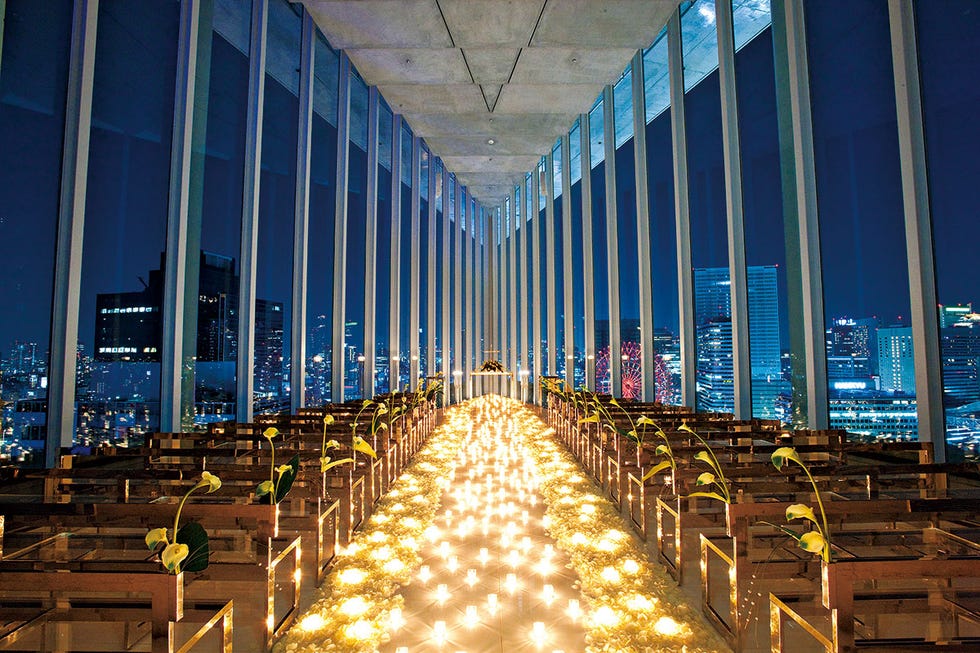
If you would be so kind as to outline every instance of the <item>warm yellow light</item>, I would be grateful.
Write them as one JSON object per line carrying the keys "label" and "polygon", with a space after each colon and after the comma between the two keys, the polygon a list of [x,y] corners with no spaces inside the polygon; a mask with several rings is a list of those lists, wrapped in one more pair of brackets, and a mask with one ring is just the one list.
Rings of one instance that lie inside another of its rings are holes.
{"label": "warm yellow light", "polygon": [[373,628],[371,623],[365,620],[359,620],[345,628],[345,632],[346,636],[352,639],[365,640],[371,638],[373,635]]}
{"label": "warm yellow light", "polygon": [[468,569],[466,579],[465,581],[471,589],[478,581],[475,569]]}
{"label": "warm yellow light", "polygon": [[681,633],[681,628],[680,624],[670,617],[664,616],[659,619],[654,625],[654,630],[659,634],[669,636],[675,636]]}
{"label": "warm yellow light", "polygon": [[549,608],[557,597],[554,587],[550,584],[545,584],[543,588],[542,599]]}
{"label": "warm yellow light", "polygon": [[609,583],[619,583],[621,577],[619,573],[615,568],[611,567],[605,567],[600,574],[601,578],[605,581]]}
{"label": "warm yellow light", "polygon": [[390,559],[392,555],[391,549],[387,546],[383,546],[376,549],[372,551],[371,556],[374,559],[380,561],[385,561]]}
{"label": "warm yellow light", "polygon": [[340,582],[346,584],[357,584],[362,582],[366,578],[366,574],[363,570],[356,568],[347,568],[340,572],[337,577]]}
{"label": "warm yellow light", "polygon": [[441,646],[445,643],[447,636],[446,621],[435,621],[433,629],[433,638],[437,645]]}
{"label": "warm yellow light", "polygon": [[655,605],[656,599],[651,600],[642,595],[638,594],[632,597],[627,601],[627,605],[630,610],[637,611],[646,611],[652,609]]}
{"label": "warm yellow light", "polygon": [[344,614],[351,617],[363,615],[368,610],[370,606],[360,595],[346,599],[340,606],[340,611]]}
{"label": "warm yellow light", "polygon": [[602,627],[611,627],[616,626],[619,622],[619,616],[613,609],[608,606],[602,606],[592,613],[592,620],[595,625]]}
{"label": "warm yellow light", "polygon": [[464,619],[464,623],[467,628],[474,628],[480,622],[476,605],[468,605],[465,610]]}
{"label": "warm yellow light", "polygon": [[397,559],[391,559],[384,563],[383,568],[385,572],[391,574],[395,574],[401,572],[405,568],[405,564],[401,560]]}
{"label": "warm yellow light", "polygon": [[516,591],[518,587],[518,582],[515,573],[508,573],[506,577],[505,583],[505,587],[512,596]]}
{"label": "warm yellow light", "polygon": [[390,611],[389,618],[389,628],[394,631],[399,630],[406,622],[403,616],[402,608],[396,607]]}
{"label": "warm yellow light", "polygon": [[484,567],[488,563],[489,555],[488,548],[484,547],[480,549],[478,559]]}
{"label": "warm yellow light", "polygon": [[579,601],[576,599],[570,599],[566,610],[566,614],[574,621],[577,621],[582,615],[582,611],[580,607]]}
{"label": "warm yellow light", "polygon": [[446,584],[438,584],[435,597],[441,607],[450,597],[450,595]]}
{"label": "warm yellow light", "polygon": [[304,617],[299,623],[299,627],[302,631],[309,632],[313,632],[321,629],[325,625],[325,621],[321,614],[313,613]]}
{"label": "warm yellow light", "polygon": [[494,616],[499,606],[497,594],[492,593],[487,596],[488,611]]}
{"label": "warm yellow light", "polygon": [[432,574],[428,565],[422,565],[419,573],[419,577],[423,584],[427,584],[430,579],[432,578]]}
{"label": "warm yellow light", "polygon": [[573,534],[571,540],[572,544],[579,546],[583,546],[588,542],[587,538],[582,532],[577,532]]}
{"label": "warm yellow light", "polygon": [[542,647],[548,640],[548,636],[543,622],[534,622],[531,631],[530,638],[538,648]]}
{"label": "warm yellow light", "polygon": [[622,567],[623,571],[628,574],[633,575],[637,574],[639,572],[640,568],[639,564],[634,560],[628,559],[623,562]]}
{"label": "warm yellow light", "polygon": [[449,573],[455,574],[459,567],[458,558],[457,556],[450,556],[447,562],[447,569],[451,572]]}

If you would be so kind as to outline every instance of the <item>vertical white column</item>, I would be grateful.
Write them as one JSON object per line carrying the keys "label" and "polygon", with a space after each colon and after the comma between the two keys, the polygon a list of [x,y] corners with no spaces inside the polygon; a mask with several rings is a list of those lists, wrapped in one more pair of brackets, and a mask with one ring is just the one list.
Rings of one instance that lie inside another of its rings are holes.
{"label": "vertical white column", "polygon": [[634,159],[638,260],[638,272],[642,390],[642,400],[647,402],[654,401],[656,396],[655,379],[655,342],[654,338],[652,268],[653,253],[651,247],[649,196],[647,164],[645,80],[643,50],[638,50],[631,63],[634,148]]}
{"label": "vertical white column", "polygon": [[391,203],[390,260],[389,278],[390,294],[389,327],[389,392],[396,392],[399,388],[399,367],[400,357],[407,354],[400,349],[401,265],[402,162],[402,115],[393,113],[392,122],[392,141],[391,164],[392,175],[390,205]]}
{"label": "vertical white column", "polygon": [[675,10],[668,22],[668,44],[673,160],[679,301],[679,333],[682,376],[681,385],[681,400],[684,405],[694,407],[696,402],[696,348],[690,218],[683,61],[679,10]]}
{"label": "vertical white column", "polygon": [[741,157],[738,123],[738,109],[734,57],[735,51],[731,0],[719,0],[716,4],[716,26],[718,37],[719,72],[727,219],[733,361],[734,391],[734,412],[737,419],[746,419],[752,417],[751,374],[751,361],[749,353],[749,315],[742,192]]}
{"label": "vertical white column", "polygon": [[375,393],[376,321],[377,237],[379,134],[379,93],[376,86],[369,87],[368,110],[367,171],[365,187],[366,200],[364,302],[364,364],[362,368],[363,377],[360,381],[364,400],[373,397]]}
{"label": "vertical white column", "polygon": [[926,156],[915,27],[914,5],[910,0],[889,0],[889,10],[898,125],[910,291],[919,439],[932,443],[937,461],[946,461],[946,444],[943,408],[940,336],[936,307],[938,303],[936,286],[931,214],[929,203],[929,184]]}
{"label": "vertical white column", "polygon": [[591,159],[591,146],[589,120],[589,113],[582,113],[579,118],[580,134],[581,188],[582,214],[583,254],[584,315],[585,321],[586,388],[593,392],[596,388],[596,371],[595,317],[594,256],[591,242],[592,226]]}
{"label": "vertical white column", "polygon": [[509,336],[509,357],[508,370],[516,376],[511,388],[511,396],[515,399],[520,398],[519,391],[519,383],[518,356],[518,326],[517,311],[518,307],[517,292],[517,245],[518,231],[517,226],[520,213],[517,202],[516,185],[510,195],[509,269],[509,305],[507,325]]}
{"label": "vertical white column", "polygon": [[797,251],[787,251],[787,277],[796,267],[799,281],[788,279],[791,284],[799,286],[801,310],[802,352],[794,351],[794,358],[802,360],[805,373],[805,424],[812,429],[829,429],[829,422],[820,236],[817,200],[807,48],[803,4],[801,0],[775,0],[772,4],[774,51],[776,55],[777,93],[779,100],[781,150],[792,154],[792,161],[783,162],[784,219],[788,243],[794,234],[799,238]]}
{"label": "vertical white column", "polygon": [[52,315],[45,466],[49,468],[57,466],[62,447],[71,447],[73,437],[77,347],[85,211],[98,14],[99,0],[76,0],[74,4],[66,103],[65,131],[62,155],[62,168],[58,210],[58,220]]}
{"label": "vertical white column", "polygon": [[237,358],[237,396],[236,417],[239,422],[251,422],[253,415],[254,374],[254,339],[260,181],[261,175],[262,130],[264,106],[265,72],[268,0],[254,0],[252,5],[249,71],[248,103],[246,119],[244,183],[241,238],[241,267],[239,297],[238,349]]}
{"label": "vertical white column", "polygon": [[532,175],[532,187],[531,218],[528,224],[531,230],[532,250],[532,353],[533,364],[532,373],[528,380],[531,385],[531,395],[533,403],[539,403],[539,390],[538,379],[544,372],[544,363],[541,354],[542,312],[541,279],[540,204],[540,172],[541,166],[539,161]]}
{"label": "vertical white column", "polygon": [[603,130],[606,227],[609,311],[609,337],[610,393],[614,396],[621,395],[621,375],[622,377],[619,283],[618,209],[616,196],[615,133],[615,110],[614,89],[612,85],[607,85],[603,92]]}
{"label": "vertical white column", "polygon": [[332,401],[342,403],[345,399],[344,385],[346,352],[346,275],[347,239],[349,160],[350,100],[350,62],[346,52],[341,50],[338,83],[337,138],[334,253],[332,353]]}
{"label": "vertical white column", "polygon": [[[176,73],[168,203],[167,235],[164,272],[164,288],[162,302],[162,328],[160,388],[160,430],[167,432],[181,430],[181,419],[184,352],[185,291],[187,284],[188,236],[188,218],[195,90],[197,71],[199,22],[201,6],[198,0],[187,0],[181,4]],[[196,297],[196,288],[190,292]]]}
{"label": "vertical white column", "polygon": [[425,329],[426,337],[426,374],[432,377],[436,372],[436,331],[438,325],[436,307],[436,277],[437,267],[436,260],[437,252],[436,231],[438,227],[436,214],[437,178],[435,173],[437,157],[430,151],[429,155],[428,178],[428,206],[427,255],[427,305]]}
{"label": "vertical white column", "polygon": [[305,374],[306,352],[308,247],[309,203],[311,176],[311,140],[313,109],[313,90],[315,46],[315,28],[311,14],[303,10],[303,20],[300,70],[297,165],[295,196],[294,249],[292,287],[292,307],[290,373],[291,409],[294,413],[305,404]]}
{"label": "vertical white column", "polygon": [[557,375],[557,352],[558,348],[557,327],[557,313],[559,309],[557,302],[556,289],[556,270],[559,259],[556,258],[555,227],[555,201],[554,166],[553,149],[545,158],[546,209],[545,218],[545,227],[546,293],[545,304],[547,308],[546,323],[547,361],[547,375]]}
{"label": "vertical white column", "polygon": [[443,196],[442,249],[441,255],[442,295],[441,336],[440,340],[442,359],[441,369],[443,376],[443,405],[449,405],[452,379],[451,356],[453,340],[451,329],[451,313],[452,309],[450,267],[452,263],[450,246],[451,240],[451,215],[452,207],[450,187],[450,175],[444,164],[442,179]]}
{"label": "vertical white column", "polygon": [[[419,341],[420,319],[420,268],[419,259],[410,262],[410,313],[409,334],[410,348],[408,353],[410,370],[410,390],[416,390],[419,384],[420,352]],[[413,144],[411,168],[412,172],[411,207],[412,214],[411,219],[412,230],[411,235],[411,252],[415,255],[420,252],[420,227],[421,143],[421,139],[417,136],[413,136]]]}

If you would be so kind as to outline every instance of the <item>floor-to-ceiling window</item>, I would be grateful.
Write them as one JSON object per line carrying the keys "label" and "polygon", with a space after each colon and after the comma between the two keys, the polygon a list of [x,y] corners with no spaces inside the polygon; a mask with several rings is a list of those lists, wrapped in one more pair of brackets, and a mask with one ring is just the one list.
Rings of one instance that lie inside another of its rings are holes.
{"label": "floor-to-ceiling window", "polygon": [[980,164],[975,147],[980,141],[980,126],[975,117],[980,101],[980,40],[980,5],[972,0],[917,0],[915,9],[931,211],[936,268],[947,448],[950,459],[976,459],[980,454],[980,287],[974,264],[976,245],[980,237],[980,222],[976,218],[976,207],[980,206]]}
{"label": "floor-to-ceiling window", "polygon": [[163,270],[166,236],[177,47],[179,4],[173,0],[151,0],[139,3],[107,1],[99,4],[92,110],[79,317],[80,373],[76,388],[76,443],[80,445],[117,444],[142,444],[145,434],[159,427]]}
{"label": "floor-to-ceiling window", "polygon": [[589,246],[583,239],[582,220],[582,189],[581,126],[577,119],[569,133],[570,175],[571,188],[569,189],[570,205],[570,216],[569,227],[572,231],[572,264],[573,292],[572,297],[574,348],[573,352],[574,376],[574,384],[577,389],[586,385],[585,299],[584,280],[584,247]]}
{"label": "floor-to-ceiling window", "polygon": [[697,405],[698,410],[732,412],[734,408],[733,349],[728,249],[728,239],[718,59],[718,46],[715,15],[715,0],[704,0],[691,5],[681,16],[687,138],[692,261],[694,269]]}
{"label": "floor-to-ceiling window", "polygon": [[752,417],[789,421],[792,415],[792,394],[788,346],[788,325],[785,245],[780,170],[780,156],[771,21],[768,5],[754,0],[735,0],[733,10],[733,24],[736,53],[735,65],[742,180],[742,194],[747,276],[752,404]]}
{"label": "floor-to-ceiling window", "polygon": [[301,8],[282,0],[271,0],[268,10],[268,27],[263,116],[259,207],[254,340],[254,411],[258,413],[288,410],[290,396],[289,379],[290,342],[288,336],[292,314],[292,267],[295,212],[296,158],[298,139],[300,44],[302,28]]}
{"label": "floor-to-ceiling window", "polygon": [[378,137],[377,190],[377,210],[375,260],[375,334],[373,343],[366,343],[366,347],[373,347],[375,356],[374,367],[374,376],[371,394],[379,394],[390,391],[389,355],[390,349],[389,338],[390,306],[392,290],[390,282],[392,212],[391,197],[393,179],[397,180],[397,170],[392,174],[392,112],[385,102],[381,102],[379,113]]}
{"label": "floor-to-ceiling window", "polygon": [[556,369],[550,371],[552,375],[564,377],[566,366],[565,335],[565,312],[570,309],[567,302],[572,298],[566,299],[564,291],[564,232],[567,220],[565,208],[567,195],[562,186],[562,164],[561,143],[560,138],[552,150],[553,165],[550,174],[552,175],[554,192],[554,222],[553,239],[554,247],[551,264],[555,277],[555,300],[552,308],[556,325],[556,341],[550,344],[555,348]]}
{"label": "floor-to-ceiling window", "polygon": [[432,155],[424,145],[421,151],[421,159],[419,179],[412,182],[419,184],[420,199],[417,231],[420,235],[418,242],[420,247],[417,252],[410,250],[410,264],[418,267],[418,286],[411,291],[418,294],[419,315],[419,332],[411,337],[418,339],[419,347],[418,361],[412,361],[413,366],[417,365],[420,380],[430,373],[427,367],[428,342],[427,338],[428,330],[432,327],[428,323],[428,302],[433,301],[428,292],[428,271],[429,251],[428,244],[430,235],[429,222],[429,212],[430,166],[434,164]]}
{"label": "floor-to-ceiling window", "polygon": [[681,403],[681,375],[675,206],[667,43],[666,33],[662,33],[652,46],[644,52],[644,89],[646,105],[647,174],[650,214],[651,251],[655,253],[651,261],[653,285],[654,364],[655,396],[657,401],[673,404]]}
{"label": "floor-to-ceiling window", "polygon": [[313,94],[313,115],[311,137],[311,156],[306,299],[307,303],[306,362],[306,405],[311,406],[322,405],[330,401],[331,394],[334,244],[336,201],[337,103],[339,57],[318,31],[315,47]]}
{"label": "floor-to-ceiling window", "polygon": [[197,97],[198,116],[207,119],[195,121],[194,127],[204,144],[204,156],[192,158],[191,178],[201,180],[201,194],[191,193],[189,204],[189,224],[200,225],[200,242],[198,259],[196,319],[196,343],[185,343],[185,351],[194,356],[193,405],[184,409],[185,423],[189,411],[193,416],[193,425],[199,427],[210,422],[234,419],[236,408],[236,376],[238,344],[241,229],[243,202],[251,11],[250,3],[235,5],[231,11],[216,11],[211,2],[201,6],[202,27],[210,30],[210,46],[199,49]]}
{"label": "floor-to-ceiling window", "polygon": [[401,181],[400,251],[399,256],[399,286],[397,290],[400,294],[399,335],[398,351],[399,357],[399,377],[397,383],[399,389],[406,389],[410,383],[411,355],[411,343],[417,335],[411,333],[411,293],[419,291],[412,287],[411,266],[416,265],[418,253],[412,250],[412,233],[416,219],[412,212],[412,203],[411,198],[413,185],[418,185],[418,180],[412,178],[413,137],[409,128],[403,124],[401,139],[401,150],[402,169],[400,173]]}
{"label": "floor-to-ceiling window", "polygon": [[634,155],[632,87],[633,80],[632,69],[628,68],[613,88],[614,109],[617,228],[618,254],[620,349],[621,373],[621,389],[616,393],[627,398],[639,399],[642,394],[642,359],[640,343],[639,268],[637,229],[636,170]]}
{"label": "floor-to-ceiling window", "polygon": [[435,351],[433,359],[434,367],[428,371],[428,375],[437,375],[442,369],[442,363],[446,350],[446,335],[443,331],[443,253],[445,248],[443,222],[446,217],[444,209],[444,169],[441,159],[435,158],[434,192],[435,196],[435,222],[432,226],[434,233],[429,234],[436,241],[434,266],[435,276],[435,295],[431,300],[435,306],[434,321],[428,325],[434,334]]}
{"label": "floor-to-ceiling window", "polygon": [[345,283],[344,392],[345,399],[355,399],[363,397],[367,391],[364,379],[365,346],[364,337],[366,224],[367,216],[367,179],[368,87],[358,73],[351,67],[350,80],[350,97],[349,166],[348,173]]}
{"label": "floor-to-ceiling window", "polygon": [[832,427],[843,428],[869,440],[905,439],[917,437],[914,367],[906,248],[888,9],[886,0],[825,1],[805,4],[816,175],[822,257],[830,421]]}
{"label": "floor-to-ceiling window", "polygon": [[[0,286],[0,307],[4,313],[0,325],[0,398],[4,403],[0,417],[0,465],[42,465],[44,458],[47,390],[55,247],[72,16],[72,3],[68,0],[40,3],[29,0],[7,0],[2,25],[3,47],[0,53],[0,187],[0,242],[5,243],[3,282]],[[80,351],[76,382],[87,389],[92,353],[91,349]]]}
{"label": "floor-to-ceiling window", "polygon": [[[589,114],[588,125],[590,136],[591,161],[589,165],[592,195],[592,227],[591,242],[593,258],[594,308],[595,364],[596,391],[602,393],[612,393],[611,383],[610,346],[610,323],[608,281],[608,260],[606,218],[606,192],[614,192],[614,189],[608,190],[605,184],[605,171],[603,98],[601,94]],[[586,171],[586,166],[583,160],[583,175]]]}

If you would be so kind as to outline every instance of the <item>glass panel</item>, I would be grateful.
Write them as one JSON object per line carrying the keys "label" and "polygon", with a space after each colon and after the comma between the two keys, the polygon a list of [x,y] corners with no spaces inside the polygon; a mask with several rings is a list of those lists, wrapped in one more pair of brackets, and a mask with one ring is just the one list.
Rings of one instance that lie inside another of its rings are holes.
{"label": "glass panel", "polygon": [[339,65],[338,56],[318,32],[315,53],[314,112],[312,126],[310,203],[308,233],[307,316],[306,405],[317,406],[330,402],[331,394],[334,253],[337,133],[336,118]]}
{"label": "glass panel", "polygon": [[429,371],[429,375],[437,375],[442,369],[442,362],[445,349],[445,335],[443,331],[443,293],[444,283],[443,272],[444,235],[443,222],[445,215],[443,208],[444,179],[443,172],[443,165],[441,159],[435,158],[435,194],[436,212],[433,236],[436,242],[435,255],[435,295],[433,299],[435,303],[435,322],[428,327],[434,331],[435,337],[435,352],[434,357],[435,369]]}
{"label": "glass panel", "polygon": [[556,316],[556,334],[557,340],[554,345],[556,352],[556,368],[551,374],[564,377],[566,368],[565,331],[564,315],[568,308],[564,294],[564,249],[565,210],[566,201],[561,195],[562,188],[561,183],[562,171],[561,140],[559,140],[552,151],[553,160],[552,175],[555,190],[554,211],[554,247],[552,267],[555,271],[555,300],[553,308]]}
{"label": "glass panel", "polygon": [[197,305],[187,310],[196,312],[196,347],[190,351],[195,354],[193,425],[200,428],[208,422],[235,419],[240,269],[237,262],[240,254],[247,100],[248,92],[250,5],[243,3],[226,12],[214,12],[210,48],[199,50],[201,71],[210,86],[204,87],[202,79],[197,91],[206,99],[207,120],[195,122],[195,130],[205,130],[205,156],[192,158],[192,178],[203,178],[203,193],[190,195],[189,222],[201,224],[201,232],[197,286]]}
{"label": "glass panel", "polygon": [[887,3],[882,0],[828,1],[805,5],[810,67],[816,178],[823,257],[823,273],[831,427],[846,429],[869,441],[917,437],[911,331],[905,319],[910,309],[895,102]]}
{"label": "glass panel", "polygon": [[300,45],[302,21],[297,9],[284,0],[270,1],[262,141],[257,263],[255,316],[254,411],[260,413],[288,411],[289,401],[288,371],[290,351],[288,334],[290,329],[292,274],[291,263],[293,252],[293,235],[295,195]]}
{"label": "glass panel", "polygon": [[[8,0],[4,16],[0,77],[0,202],[5,217],[0,221],[0,242],[12,245],[4,248],[3,282],[0,286],[0,304],[5,319],[0,320],[0,374],[3,380],[1,399],[6,403],[0,417],[0,465],[41,466],[44,462],[50,327],[56,235],[72,14],[72,3],[68,0],[40,3],[29,0]],[[79,350],[78,382],[88,384],[83,374],[91,365],[91,346],[87,351]]]}
{"label": "glass panel", "polygon": [[683,52],[685,63],[686,110],[690,208],[694,278],[697,356],[696,369],[698,411],[734,411],[734,379],[732,365],[732,334],[727,239],[726,197],[723,160],[720,90],[717,68],[718,59],[713,0],[698,2],[682,16]]}
{"label": "glass panel", "polygon": [[[366,343],[374,348],[375,357],[374,368],[374,379],[370,394],[381,394],[390,391],[389,343],[391,288],[390,280],[391,264],[391,248],[392,208],[391,201],[392,185],[391,160],[392,138],[392,115],[390,109],[382,105],[379,112],[379,148],[377,196],[377,214],[375,255],[376,259],[375,278],[375,338],[373,343]],[[387,152],[387,157],[382,156],[382,152]]]}
{"label": "glass panel", "polygon": [[547,158],[541,158],[537,170],[539,181],[539,209],[538,213],[539,259],[538,264],[541,271],[539,276],[540,288],[540,333],[536,334],[541,344],[540,352],[541,360],[536,372],[538,375],[545,374],[553,374],[553,370],[548,368],[549,354],[549,347],[553,346],[548,337],[548,315],[554,308],[549,306],[547,290],[547,271],[552,262],[547,249],[547,240],[546,205],[548,201],[548,191],[547,176],[552,173],[547,167]]}
{"label": "glass panel", "polygon": [[650,47],[644,51],[644,71],[645,79],[644,83],[646,106],[646,123],[650,122],[670,106],[669,72],[666,30],[664,28]]}
{"label": "glass panel", "polygon": [[[640,346],[639,293],[636,188],[636,172],[632,121],[632,69],[629,69],[615,90],[616,112],[614,116],[617,145],[615,160],[616,180],[618,263],[620,306],[620,331],[621,389],[616,393],[626,398],[640,399],[642,392],[642,359]],[[620,143],[620,134],[629,135]]]}
{"label": "glass panel", "polygon": [[418,338],[420,355],[417,362],[420,380],[428,374],[426,353],[428,348],[427,331],[427,305],[432,300],[428,296],[428,256],[429,220],[428,216],[429,206],[429,175],[430,155],[427,149],[423,148],[421,152],[420,182],[420,196],[419,223],[418,230],[420,234],[418,252],[414,252],[409,249],[409,257],[410,265],[417,265],[420,271],[418,287],[409,291],[418,293],[419,299],[419,329]]}
{"label": "glass panel", "polygon": [[783,344],[789,345],[785,247],[774,65],[771,28],[765,27],[760,33],[757,27],[768,14],[768,8],[747,1],[737,9],[733,16],[736,35],[755,32],[756,36],[737,52],[735,59],[742,169],[744,226],[746,239],[747,274],[753,417],[789,421],[792,417],[792,389],[789,351],[783,353]]}
{"label": "glass panel", "polygon": [[166,237],[179,6],[173,0],[158,0],[138,3],[102,2],[99,7],[81,284],[79,336],[81,367],[91,366],[76,381],[77,425],[76,444],[86,446],[105,444],[143,445],[145,434],[159,428],[162,268]]}
{"label": "glass panel", "polygon": [[412,234],[415,221],[412,211],[412,184],[419,181],[412,179],[411,168],[413,153],[413,135],[406,125],[402,127],[402,148],[403,168],[401,188],[401,210],[399,268],[400,272],[399,287],[400,298],[399,333],[398,353],[399,357],[399,371],[398,388],[407,389],[410,383],[410,367],[411,345],[413,335],[410,327],[411,323],[410,298],[418,290],[412,287],[411,268],[417,255],[412,246]]}
{"label": "glass panel", "polygon": [[632,66],[628,66],[614,88],[614,110],[615,144],[617,149],[633,136],[632,104]]}
{"label": "glass panel", "polygon": [[365,396],[364,363],[365,346],[364,337],[365,267],[367,206],[367,155],[366,151],[368,90],[366,85],[352,68],[350,92],[351,130],[349,144],[348,199],[346,258],[344,385],[344,399],[359,399]]}
{"label": "glass panel", "polygon": [[[656,252],[651,261],[653,282],[654,361],[655,395],[657,401],[672,404],[681,404],[681,366],[680,359],[677,255],[671,119],[666,39],[662,37],[644,56],[647,102],[660,97],[665,104],[647,124],[647,178],[650,212],[651,251]],[[648,103],[648,121],[650,116]]]}
{"label": "glass panel", "polygon": [[603,100],[601,96],[589,117],[592,168],[591,173],[592,207],[592,224],[591,245],[593,249],[593,291],[595,306],[594,326],[595,332],[595,362],[596,392],[611,394],[610,339],[609,322],[608,265],[605,201],[605,172],[603,138]]}
{"label": "glass panel", "polygon": [[980,202],[980,166],[976,154],[976,145],[980,140],[980,126],[975,119],[976,107],[980,105],[980,70],[975,63],[980,59],[980,13],[976,2],[969,0],[944,0],[916,4],[917,29],[934,243],[940,319],[947,449],[949,458],[977,460],[980,454],[980,323],[975,302],[980,301],[980,283],[975,271],[975,247],[980,238],[980,225],[973,215]]}

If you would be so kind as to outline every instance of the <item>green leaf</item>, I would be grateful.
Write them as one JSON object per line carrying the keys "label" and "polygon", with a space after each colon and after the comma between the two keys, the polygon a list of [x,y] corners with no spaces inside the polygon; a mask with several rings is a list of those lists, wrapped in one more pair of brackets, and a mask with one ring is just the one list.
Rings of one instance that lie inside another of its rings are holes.
{"label": "green leaf", "polygon": [[348,463],[352,463],[354,462],[353,458],[347,458],[331,461],[329,457],[323,457],[320,459],[321,465],[321,473],[324,473],[335,467]]}
{"label": "green leaf", "polygon": [[687,498],[700,497],[704,497],[718,500],[724,503],[728,503],[728,501],[721,495],[715,492],[694,492],[686,496]]}
{"label": "green leaf", "polygon": [[176,542],[187,545],[189,553],[181,566],[182,570],[189,572],[199,572],[205,570],[209,563],[209,545],[207,533],[203,527],[196,522],[192,521],[181,527],[176,536]]}
{"label": "green leaf", "polygon": [[278,504],[289,492],[298,474],[300,462],[298,453],[288,462],[288,466],[292,469],[289,471],[284,471],[281,475],[276,487],[276,492],[275,503]]}
{"label": "green leaf", "polygon": [[256,488],[255,493],[257,497],[263,497],[269,495],[274,489],[274,482],[271,480],[265,480],[259,484]]}
{"label": "green leaf", "polygon": [[652,468],[642,477],[641,482],[645,482],[646,481],[658,473],[664,470],[672,467],[671,461],[665,460],[659,463]]}

